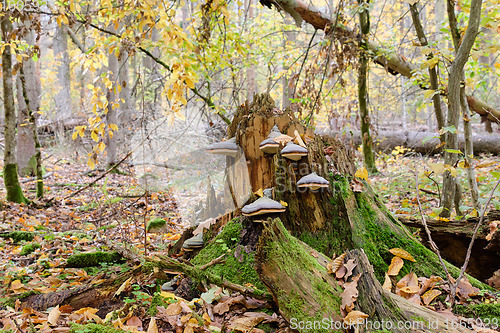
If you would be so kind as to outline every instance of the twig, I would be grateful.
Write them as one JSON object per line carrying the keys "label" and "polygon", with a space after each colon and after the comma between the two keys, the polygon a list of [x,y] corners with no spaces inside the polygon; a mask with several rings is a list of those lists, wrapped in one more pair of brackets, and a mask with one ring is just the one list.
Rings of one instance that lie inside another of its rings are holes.
{"label": "twig", "polygon": [[462,265],[460,273],[454,285],[450,285],[451,289],[450,294],[451,292],[451,303],[450,307],[453,306],[457,288],[466,270],[469,263],[472,250],[473,246],[479,230],[484,220],[486,210],[492,199],[497,188],[500,184],[500,177],[491,192],[489,197],[487,201],[483,207],[481,214],[480,219],[475,228],[467,251],[465,260],[463,265]]}
{"label": "twig", "polygon": [[419,190],[425,193],[433,195],[439,195],[439,194],[433,191],[421,188]]}
{"label": "twig", "polygon": [[[37,180],[37,177],[31,177],[27,179],[20,180],[19,183],[25,183]],[[53,172],[49,172],[42,176],[43,179],[47,178],[53,175]]]}
{"label": "twig", "polygon": [[200,270],[204,270],[207,268],[217,264],[223,263],[225,262],[224,257],[228,254],[226,253],[225,253],[220,256],[214,259],[208,263],[204,265],[200,266]]}
{"label": "twig", "polygon": [[428,227],[427,222],[423,213],[423,212],[420,200],[419,191],[419,183],[418,179],[419,175],[417,170],[415,168],[415,173],[416,189],[417,189],[416,193],[416,197],[418,205],[419,211],[421,217],[422,223],[426,232],[431,249],[435,252],[446,274],[447,282],[450,287],[452,287],[451,276],[444,262],[440,253],[439,249],[432,239],[431,233]]}

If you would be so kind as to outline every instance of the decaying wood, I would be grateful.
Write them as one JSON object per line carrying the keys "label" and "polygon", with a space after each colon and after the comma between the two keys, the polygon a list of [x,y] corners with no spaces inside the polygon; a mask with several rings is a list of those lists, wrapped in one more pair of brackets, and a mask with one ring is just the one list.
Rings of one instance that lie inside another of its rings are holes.
{"label": "decaying wood", "polygon": [[[466,251],[479,218],[472,217],[464,221],[452,221],[428,220],[427,223],[432,235],[434,241],[440,250],[445,259],[456,265],[460,265],[464,262]],[[500,255],[500,236],[496,234],[489,240],[485,239],[489,232],[488,222],[500,220],[500,211],[492,210],[486,217],[486,221],[477,236],[476,243],[472,251],[472,254],[467,272],[473,276],[483,281],[492,276],[496,270],[500,269],[500,265],[498,258]],[[426,246],[429,246],[427,237],[420,220],[410,217],[398,216],[399,220],[408,227],[416,228],[420,228],[420,236]]]}
{"label": "decaying wood", "polygon": [[[389,153],[397,146],[405,147],[413,150],[418,153],[426,155],[440,153],[441,149],[437,147],[440,145],[439,135],[437,133],[429,132],[405,131],[378,131],[374,136],[374,150]],[[472,139],[474,152],[475,154],[490,153],[496,155],[500,155],[500,139],[498,135],[493,135],[486,134],[484,135],[474,135]],[[355,145],[361,145],[361,136],[359,131],[352,131],[352,136],[346,136],[347,141],[351,139]],[[459,149],[464,152],[464,139],[463,135],[459,135]],[[423,139],[428,141],[423,143]],[[339,136],[342,134],[338,132]]]}

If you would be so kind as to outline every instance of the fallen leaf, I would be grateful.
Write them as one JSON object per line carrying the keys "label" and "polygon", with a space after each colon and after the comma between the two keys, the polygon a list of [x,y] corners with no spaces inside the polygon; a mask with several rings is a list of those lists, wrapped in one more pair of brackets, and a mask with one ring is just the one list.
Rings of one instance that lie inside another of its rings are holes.
{"label": "fallen leaf", "polygon": [[353,191],[358,193],[362,192],[364,186],[363,185],[357,178],[354,178],[351,182],[350,184]]}
{"label": "fallen leaf", "polygon": [[152,317],[150,321],[148,326],[147,333],[158,333],[158,328],[156,322],[156,318],[154,317]]}
{"label": "fallen leaf", "polygon": [[279,143],[283,145],[284,145],[289,142],[293,140],[293,138],[287,135],[283,134],[282,134],[273,139],[274,141]]}
{"label": "fallen leaf", "polygon": [[130,277],[130,278],[123,282],[122,284],[115,293],[114,296],[118,296],[119,295],[127,288],[131,285],[131,281],[133,280],[133,277]]}
{"label": "fallen leaf", "polygon": [[359,293],[357,289],[357,285],[360,275],[358,275],[352,278],[354,279],[350,282],[344,283],[344,289],[342,293],[341,292],[340,297],[342,297],[342,301],[341,308],[344,308],[348,306],[351,306],[357,298]]}
{"label": "fallen leaf", "polygon": [[365,321],[363,320],[367,318],[370,317],[366,314],[360,311],[355,310],[350,312],[349,312],[345,318],[343,319],[345,324],[350,326],[352,325],[356,325],[361,324]]}
{"label": "fallen leaf", "polygon": [[437,296],[441,295],[442,292],[438,290],[434,289],[426,292],[421,296],[422,300],[425,305],[429,305]]}
{"label": "fallen leaf", "polygon": [[368,180],[368,172],[366,168],[364,167],[360,169],[358,169],[355,173],[355,177],[362,178],[360,179]]}
{"label": "fallen leaf", "polygon": [[390,266],[389,265],[387,274],[390,276],[397,276],[400,270],[403,266],[404,264],[403,259],[397,256],[394,256],[392,260]]}
{"label": "fallen leaf", "polygon": [[494,234],[498,229],[498,228],[500,225],[500,221],[495,220],[490,222],[489,225],[490,230],[487,236],[486,235],[486,240],[491,241],[492,238]]}
{"label": "fallen leaf", "polygon": [[388,274],[386,272],[385,275],[385,280],[383,285],[382,288],[387,291],[391,291],[392,289],[392,285],[391,280]]}
{"label": "fallen leaf", "polygon": [[52,308],[52,309],[49,313],[47,320],[48,323],[52,325],[57,325],[57,322],[61,313],[61,312],[59,309],[59,305],[55,306],[57,307]]}
{"label": "fallen leaf", "polygon": [[193,235],[196,235],[204,231],[203,230],[203,229],[207,229],[208,230],[212,224],[216,223],[216,219],[214,218],[210,218],[200,223],[199,223],[197,227],[193,232]]}
{"label": "fallen leaf", "polygon": [[346,252],[345,252],[339,256],[331,261],[331,262],[327,264],[327,269],[328,273],[333,274],[335,274],[340,267],[346,255]]}
{"label": "fallen leaf", "polygon": [[182,311],[182,307],[180,303],[178,302],[168,305],[168,306],[166,309],[166,314],[172,316],[180,314]]}
{"label": "fallen leaf", "polygon": [[345,281],[346,280],[352,275],[352,272],[357,265],[355,262],[355,258],[351,259],[345,264],[345,266],[347,271],[344,277]]}
{"label": "fallen leaf", "polygon": [[390,249],[389,252],[396,256],[397,256],[403,259],[410,260],[408,261],[416,262],[416,261],[412,256],[411,254],[404,250],[399,248],[392,248],[394,249]]}
{"label": "fallen leaf", "polygon": [[141,319],[136,316],[133,316],[129,318],[126,323],[127,326],[131,326],[135,327],[140,331],[142,331],[142,323]]}

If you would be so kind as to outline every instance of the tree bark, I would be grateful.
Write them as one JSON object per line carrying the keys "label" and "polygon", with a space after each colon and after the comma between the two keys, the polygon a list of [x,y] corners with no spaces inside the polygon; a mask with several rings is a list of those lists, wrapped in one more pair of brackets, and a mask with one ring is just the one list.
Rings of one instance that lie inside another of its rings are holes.
{"label": "tree bark", "polygon": [[370,27],[370,22],[368,1],[361,1],[359,7],[359,18],[361,31],[361,35],[358,74],[358,99],[361,124],[361,131],[363,146],[363,150],[364,164],[369,173],[372,174],[377,172],[372,146],[372,140],[370,132],[370,119],[368,107],[368,88],[367,84],[368,68],[368,56],[366,52]]}
{"label": "tree bark", "polygon": [[[10,42],[12,30],[12,24],[10,21],[10,16],[7,12],[1,19],[0,28],[1,26],[2,41],[6,43],[2,56],[3,99],[5,115],[5,128],[4,133],[5,137],[4,162],[3,178],[7,194],[7,200],[18,203],[29,202],[24,196],[18,180],[18,176],[17,165],[15,157],[16,145],[16,119],[14,103],[12,68],[12,59]],[[5,0],[4,0],[3,7],[8,8]]]}
{"label": "tree bark", "polygon": [[[461,81],[464,76],[464,67],[478,32],[480,21],[482,0],[472,0],[468,26],[465,34],[460,44],[460,42],[457,30],[452,28],[451,31],[456,51],[455,58],[452,63],[449,76],[448,93],[448,102],[449,104],[447,122],[447,126],[454,126],[457,130],[460,112],[460,101]],[[446,171],[444,176],[443,185],[443,210],[441,214],[442,217],[449,217],[451,213],[452,204],[455,197],[456,179],[451,175],[449,171]],[[458,154],[451,151],[458,150],[458,146],[457,133],[447,132],[446,137],[445,164],[454,166],[458,160]],[[450,4],[452,0],[448,0],[448,13],[451,27],[457,27],[454,11],[454,7]]]}
{"label": "tree bark", "polygon": [[[20,76],[18,76],[16,81],[17,85],[17,99],[18,103],[17,128],[17,153],[16,155],[19,175],[24,176],[30,176],[36,173],[36,152],[35,143],[31,126],[29,111],[23,95],[23,89]],[[40,85],[37,79],[36,64],[31,58],[18,65],[23,66],[26,83],[27,94],[31,110],[39,111],[40,103]],[[30,45],[35,45],[35,31],[31,29],[29,20],[26,20],[21,23],[28,31],[24,37],[25,41]]]}
{"label": "tree bark", "polygon": [[54,98],[55,108],[55,118],[59,123],[66,119],[71,118],[73,113],[71,101],[71,86],[70,63],[68,52],[68,45],[67,41],[68,37],[67,27],[64,25],[57,25],[55,31],[53,46],[55,56],[58,62],[57,71],[57,85],[58,91]]}

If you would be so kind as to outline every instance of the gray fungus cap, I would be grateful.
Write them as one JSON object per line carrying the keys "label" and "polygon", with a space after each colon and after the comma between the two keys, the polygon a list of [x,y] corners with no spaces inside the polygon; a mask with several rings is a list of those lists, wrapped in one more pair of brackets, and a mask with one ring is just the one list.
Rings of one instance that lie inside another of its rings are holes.
{"label": "gray fungus cap", "polygon": [[232,157],[236,156],[236,155],[238,151],[238,146],[236,143],[236,138],[234,137],[225,141],[217,142],[211,144],[205,149],[209,153],[223,155],[232,156]]}
{"label": "gray fungus cap", "polygon": [[287,209],[278,202],[269,198],[264,196],[258,199],[254,202],[250,204],[243,207],[242,210],[242,214],[245,216],[252,216],[271,213],[279,213],[283,212]]}
{"label": "gray fungus cap", "polygon": [[308,150],[305,148],[299,145],[295,144],[291,142],[288,142],[286,146],[281,150],[281,154],[285,157],[295,161],[299,161],[302,156],[306,156],[308,154]]}
{"label": "gray fungus cap", "polygon": [[321,187],[329,187],[329,182],[324,178],[319,176],[314,172],[312,172],[312,173],[303,177],[297,182],[297,186],[300,187],[307,187],[312,189],[315,190]]}

